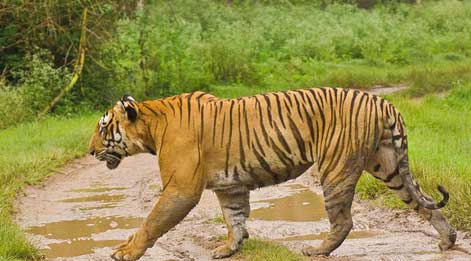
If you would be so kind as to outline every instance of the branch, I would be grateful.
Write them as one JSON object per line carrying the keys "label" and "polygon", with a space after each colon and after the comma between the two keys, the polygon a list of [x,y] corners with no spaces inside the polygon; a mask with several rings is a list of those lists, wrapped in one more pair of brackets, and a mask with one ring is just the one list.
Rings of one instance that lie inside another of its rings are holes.
{"label": "branch", "polygon": [[45,107],[38,115],[38,117],[42,117],[48,113],[74,86],[78,80],[82,72],[83,67],[85,60],[85,53],[86,47],[85,49],[86,39],[86,28],[87,8],[85,7],[82,14],[81,29],[81,33],[78,51],[78,55],[76,61],[72,78],[68,85],[65,86],[56,97],[52,100],[50,104]]}

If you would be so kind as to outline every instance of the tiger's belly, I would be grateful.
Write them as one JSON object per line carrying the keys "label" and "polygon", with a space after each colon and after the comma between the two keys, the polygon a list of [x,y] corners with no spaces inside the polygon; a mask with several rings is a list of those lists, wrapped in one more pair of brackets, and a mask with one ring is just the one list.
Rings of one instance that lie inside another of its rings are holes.
{"label": "tiger's belly", "polygon": [[236,187],[245,186],[251,190],[262,187],[278,184],[288,180],[297,178],[313,165],[313,163],[306,163],[304,164],[296,165],[289,168],[287,167],[275,167],[267,169],[266,166],[234,166],[228,170],[222,169],[212,171],[208,171],[208,181],[205,189],[218,190],[224,190]]}

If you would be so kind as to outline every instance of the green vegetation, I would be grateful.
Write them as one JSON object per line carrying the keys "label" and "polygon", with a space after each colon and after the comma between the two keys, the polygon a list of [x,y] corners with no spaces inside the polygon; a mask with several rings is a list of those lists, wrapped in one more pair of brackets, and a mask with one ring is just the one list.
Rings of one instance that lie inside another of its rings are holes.
{"label": "green vegetation", "polygon": [[240,252],[236,254],[235,258],[241,257],[245,260],[254,261],[263,261],[267,260],[274,261],[299,261],[304,260],[303,256],[292,252],[286,247],[279,244],[275,242],[255,238],[251,239],[245,240]]}
{"label": "green vegetation", "polygon": [[0,167],[0,182],[1,186],[0,195],[0,259],[29,258],[35,256],[38,252],[26,242],[24,234],[11,220],[12,202],[18,192],[27,185],[36,184],[42,180],[67,161],[83,155],[86,151],[87,143],[92,131],[97,115],[82,115],[82,116],[69,119],[59,118],[52,118],[39,122],[26,123],[0,132]]}
{"label": "green vegetation", "polygon": [[206,221],[206,223],[213,224],[225,224],[225,221],[223,216],[217,216],[213,218]]}
{"label": "green vegetation", "polygon": [[[430,85],[431,91],[445,89],[450,80],[455,81],[469,78],[471,66],[471,3],[467,1],[427,1],[421,5],[397,4],[410,1],[382,1],[388,3],[369,10],[359,9],[353,5],[343,4],[361,2],[356,0],[329,1],[325,0],[309,1],[236,1],[231,5],[209,0],[198,1],[178,0],[174,1],[144,1],[142,9],[134,0],[123,6],[104,0],[102,5],[88,0],[65,4],[69,1],[55,1],[27,14],[40,17],[22,21],[29,5],[21,6],[21,12],[3,11],[8,15],[0,16],[0,22],[11,25],[0,34],[0,44],[4,40],[8,47],[0,51],[6,53],[4,63],[0,67],[0,97],[15,106],[1,106],[0,115],[6,115],[0,128],[32,118],[53,99],[68,82],[76,52],[80,31],[80,10],[86,6],[90,8],[90,16],[87,23],[89,30],[85,68],[80,81],[53,109],[54,113],[63,115],[77,112],[101,110],[114,102],[126,92],[141,100],[196,90],[206,90],[225,96],[257,93],[262,91],[323,86],[360,87],[401,84],[428,86],[438,80],[438,84]],[[55,27],[44,27],[43,19],[52,14]],[[44,43],[38,40],[44,34],[52,36]],[[53,34],[61,29],[57,24],[68,29],[64,34]],[[6,1],[12,7],[4,10],[16,10],[15,1]],[[40,28],[30,34],[20,34],[30,28]],[[97,16],[102,15],[106,20],[97,22]],[[438,77],[428,78],[431,72]],[[65,9],[74,11],[60,12]]]}
{"label": "green vegetation", "polygon": [[[455,86],[446,97],[430,95],[417,99],[405,99],[399,95],[394,95],[389,98],[399,109],[404,116],[408,127],[408,136],[410,159],[412,171],[424,191],[436,199],[440,198],[437,188],[438,183],[444,186],[450,191],[450,201],[444,211],[453,225],[460,229],[471,230],[471,181],[471,128],[471,84]],[[390,207],[404,207],[403,203],[383,185],[369,175],[364,175],[360,181],[357,190],[363,198],[375,198],[381,195]]]}

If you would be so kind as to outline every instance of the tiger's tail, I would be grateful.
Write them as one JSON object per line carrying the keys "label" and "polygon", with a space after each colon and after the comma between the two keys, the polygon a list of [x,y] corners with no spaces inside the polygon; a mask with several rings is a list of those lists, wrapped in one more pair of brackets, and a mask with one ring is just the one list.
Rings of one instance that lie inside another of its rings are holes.
{"label": "tiger's tail", "polygon": [[449,193],[443,186],[439,185],[438,188],[439,192],[442,194],[443,198],[439,203],[434,202],[432,199],[424,195],[420,189],[419,185],[415,182],[410,172],[408,156],[408,151],[407,136],[405,133],[405,125],[402,117],[398,112],[397,117],[398,121],[392,130],[394,144],[400,158],[398,165],[398,171],[403,183],[410,195],[421,207],[432,210],[437,209],[443,208],[447,203],[449,199]]}
{"label": "tiger's tail", "polygon": [[439,203],[434,202],[433,200],[425,196],[421,191],[417,183],[413,179],[411,174],[409,168],[408,156],[405,156],[400,160],[398,168],[399,168],[399,174],[402,179],[405,186],[408,192],[419,205],[424,208],[433,210],[443,208],[447,203],[449,199],[449,194],[447,190],[443,186],[439,185],[438,188],[439,192],[442,194],[443,198]]}

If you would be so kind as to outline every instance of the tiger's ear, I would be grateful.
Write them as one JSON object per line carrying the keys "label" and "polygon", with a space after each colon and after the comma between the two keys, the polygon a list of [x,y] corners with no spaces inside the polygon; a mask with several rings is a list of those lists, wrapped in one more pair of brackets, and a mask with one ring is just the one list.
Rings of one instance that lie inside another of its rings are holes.
{"label": "tiger's ear", "polygon": [[131,121],[131,122],[135,122],[137,118],[139,112],[136,100],[132,97],[128,95],[124,95],[120,100],[118,103],[122,107],[123,111],[126,115],[127,119]]}

